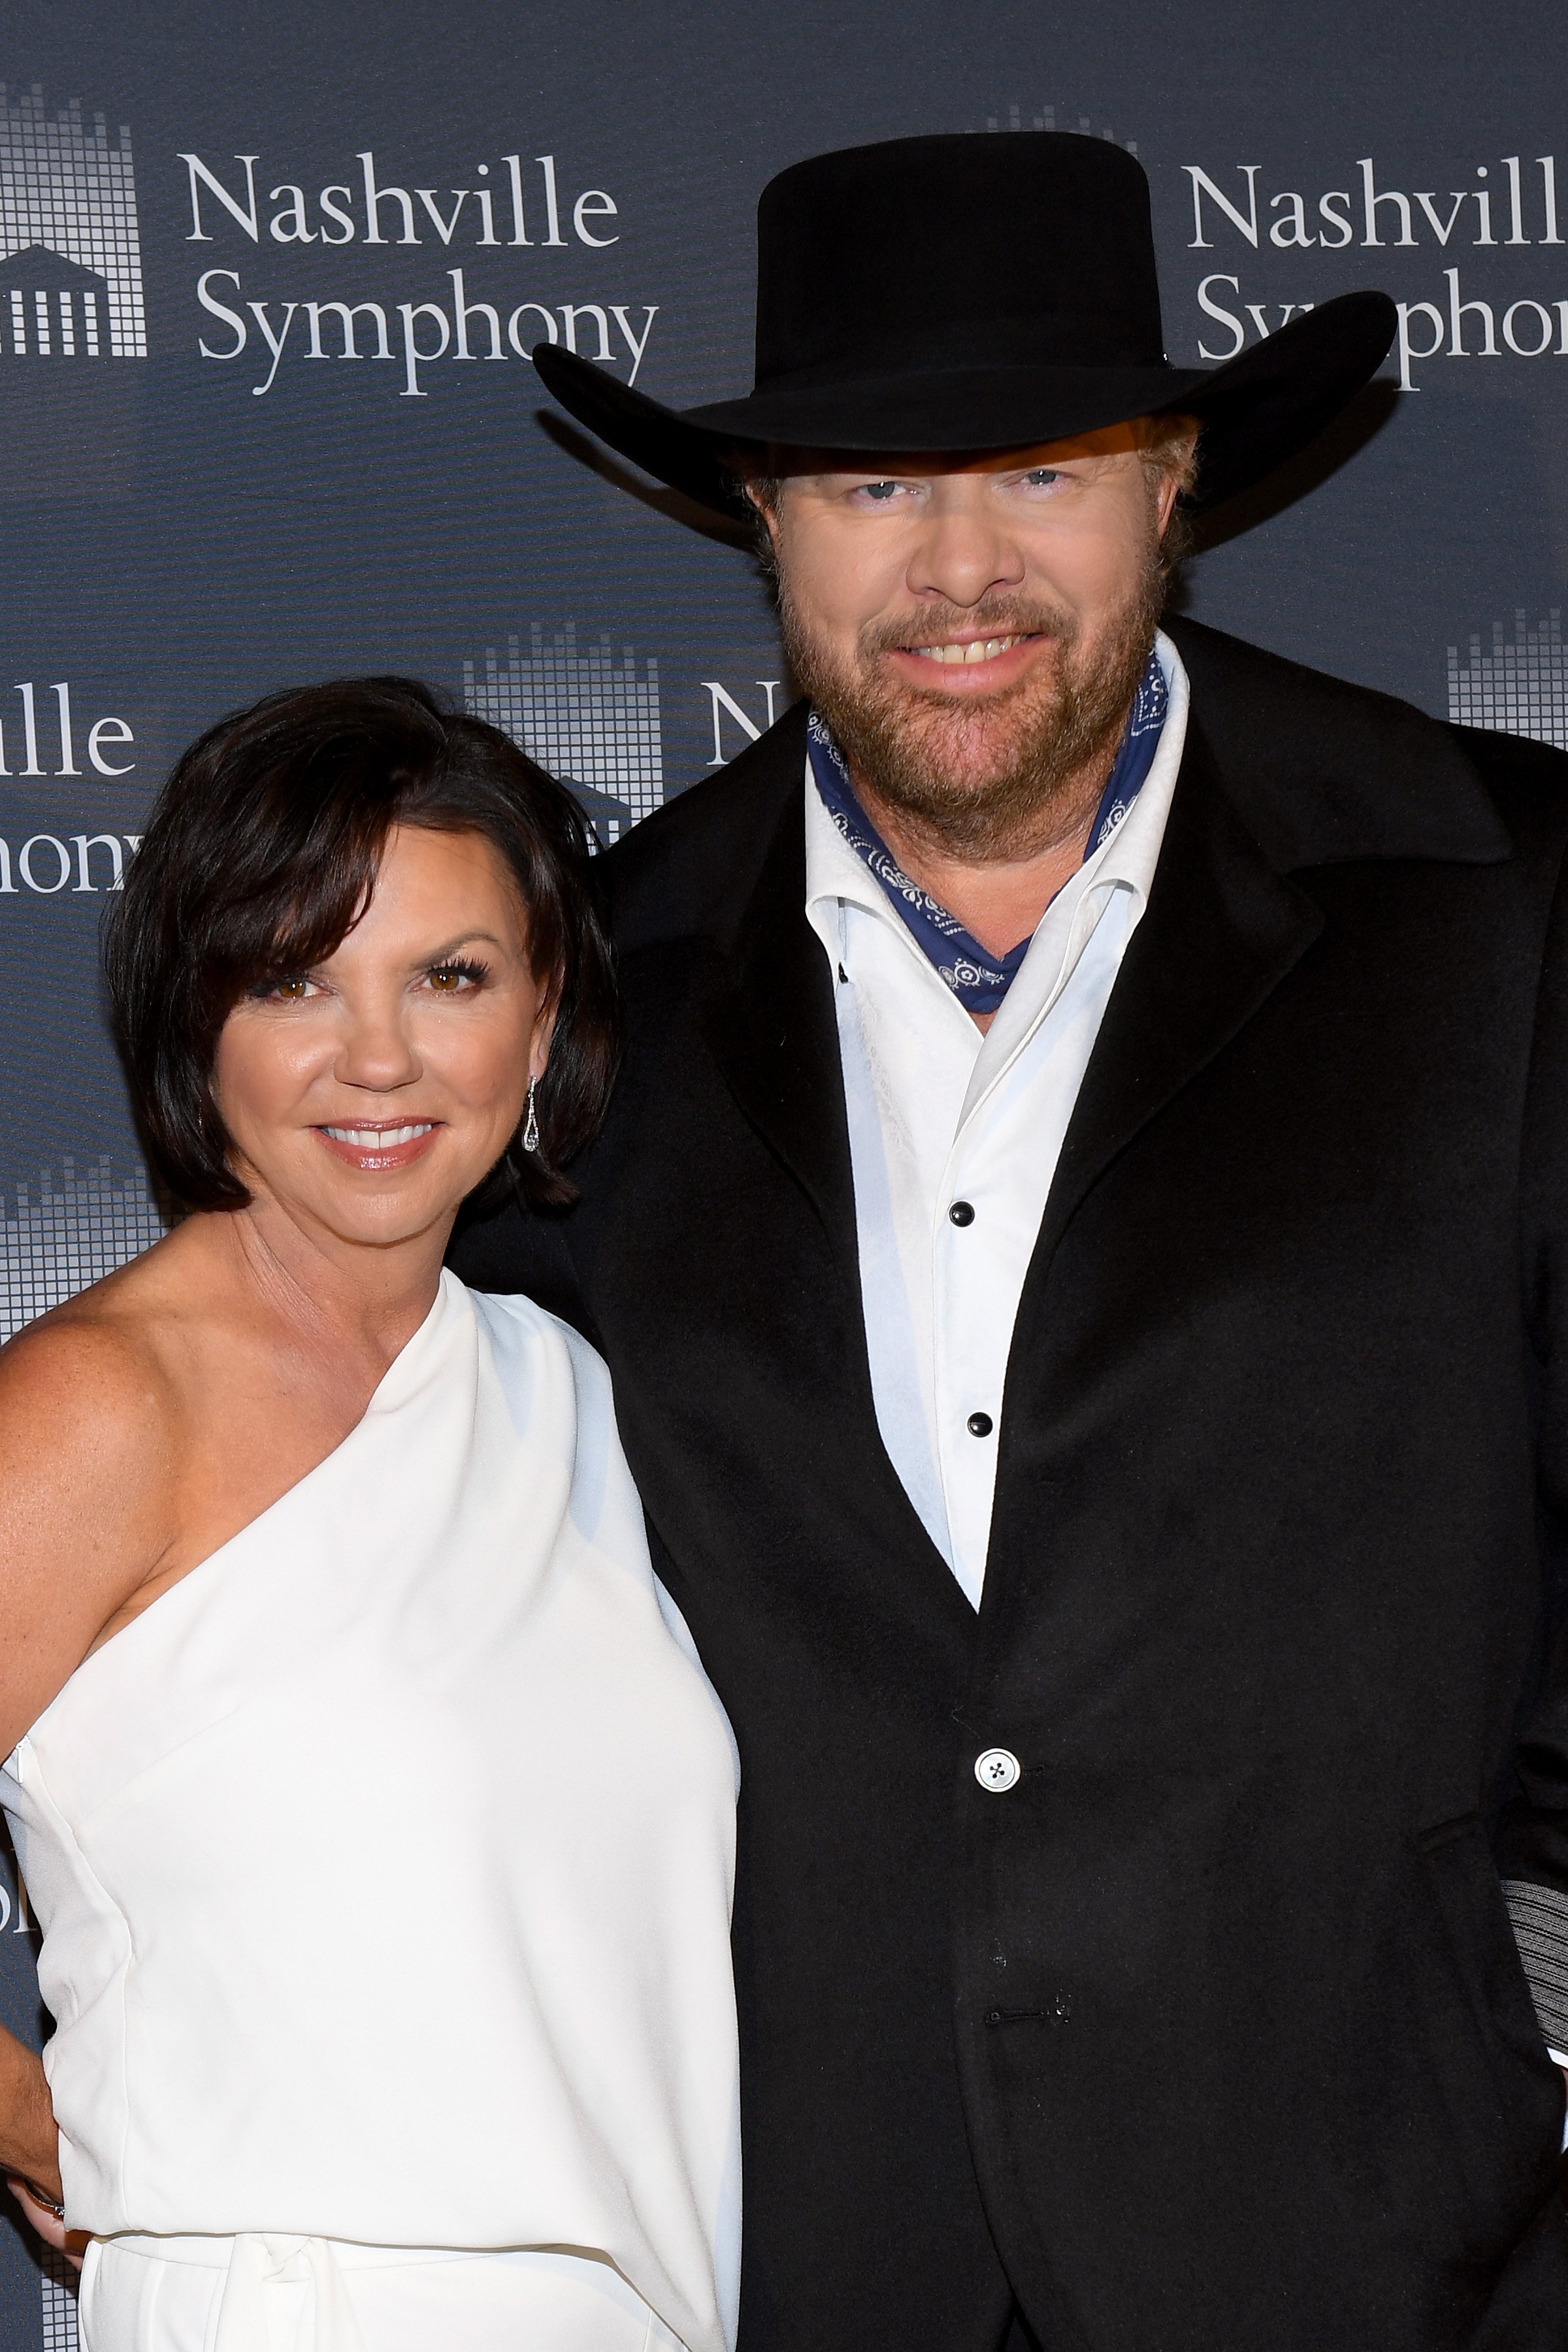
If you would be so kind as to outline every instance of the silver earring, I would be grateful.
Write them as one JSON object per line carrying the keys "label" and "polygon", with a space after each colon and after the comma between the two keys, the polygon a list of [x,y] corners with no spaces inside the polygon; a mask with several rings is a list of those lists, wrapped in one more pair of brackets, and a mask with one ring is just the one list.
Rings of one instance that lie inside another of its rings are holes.
{"label": "silver earring", "polygon": [[539,1150],[540,1133],[535,1107],[536,1081],[531,1076],[528,1088],[525,1125],[521,1140],[523,1151],[535,1154]]}

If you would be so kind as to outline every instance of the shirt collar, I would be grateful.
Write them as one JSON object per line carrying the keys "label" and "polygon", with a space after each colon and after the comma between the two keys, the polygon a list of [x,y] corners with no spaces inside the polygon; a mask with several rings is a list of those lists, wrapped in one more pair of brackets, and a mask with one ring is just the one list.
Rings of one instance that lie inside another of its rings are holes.
{"label": "shirt collar", "polygon": [[[1152,883],[1184,742],[1189,698],[1187,674],[1173,643],[1161,631],[1154,648],[1171,700],[1158,748],[1144,783],[1126,815],[1058,894],[1041,919],[1014,987],[1020,987],[1037,950],[1067,929],[1077,932],[1080,908],[1093,919],[1118,888],[1131,892],[1140,916]],[[821,801],[808,757],[805,763],[805,912],[832,960],[840,953],[842,907],[859,908],[901,937],[911,958],[967,1024],[969,1020],[888,900],[884,889],[859,855],[844,840]]]}

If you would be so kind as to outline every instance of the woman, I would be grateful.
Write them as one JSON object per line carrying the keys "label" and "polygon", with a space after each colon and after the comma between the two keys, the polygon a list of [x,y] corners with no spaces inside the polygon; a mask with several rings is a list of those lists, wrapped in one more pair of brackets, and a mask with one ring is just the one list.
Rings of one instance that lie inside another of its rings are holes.
{"label": "woman", "polygon": [[458,1207],[482,1182],[513,1181],[539,1207],[571,1197],[561,1168],[597,1124],[613,1069],[611,984],[574,803],[499,733],[389,678],[280,694],[210,731],[174,769],[115,912],[106,965],[131,1088],[157,1170],[191,1213],[156,1248],[30,1328],[0,1358],[0,1752],[15,1747],[1,1784],[43,1938],[40,1975],[56,2029],[43,2064],[7,2037],[0,2046],[0,2158],[42,2224],[89,2232],[79,2312],[88,2352],[434,2352],[721,2351],[732,2340],[737,2267],[736,2062],[728,1944],[735,1776],[728,1727],[652,1570],[599,1359],[530,1301],[470,1295],[441,1265]]}

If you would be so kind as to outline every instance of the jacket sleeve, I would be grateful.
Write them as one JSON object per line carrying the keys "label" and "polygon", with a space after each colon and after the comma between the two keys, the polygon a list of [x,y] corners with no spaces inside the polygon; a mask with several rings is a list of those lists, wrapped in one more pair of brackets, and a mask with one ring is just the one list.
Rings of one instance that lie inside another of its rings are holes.
{"label": "jacket sleeve", "polygon": [[447,1263],[471,1289],[487,1293],[523,1294],[574,1328],[604,1353],[566,1238],[571,1211],[531,1213],[510,1202],[494,1213],[460,1219],[447,1253]]}
{"label": "jacket sleeve", "polygon": [[1523,1129],[1521,1192],[1523,1292],[1533,1360],[1530,1368],[1538,1412],[1538,1487],[1542,1548],[1542,1593],[1534,1694],[1516,1747],[1514,1787],[1500,1824],[1499,1861],[1518,1947],[1544,2036],[1556,2049],[1568,2052],[1568,878],[1560,872],[1545,946]]}

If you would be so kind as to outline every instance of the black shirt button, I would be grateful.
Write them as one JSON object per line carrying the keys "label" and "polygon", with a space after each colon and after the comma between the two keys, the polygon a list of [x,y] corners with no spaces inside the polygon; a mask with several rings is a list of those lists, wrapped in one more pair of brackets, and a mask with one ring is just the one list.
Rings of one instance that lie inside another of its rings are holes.
{"label": "black shirt button", "polygon": [[977,1437],[984,1437],[990,1434],[994,1425],[992,1417],[983,1412],[975,1412],[968,1417],[966,1425],[969,1433]]}
{"label": "black shirt button", "polygon": [[963,1200],[957,1200],[951,1204],[948,1213],[951,1221],[955,1226],[966,1227],[974,1222],[975,1212],[972,1203]]}

